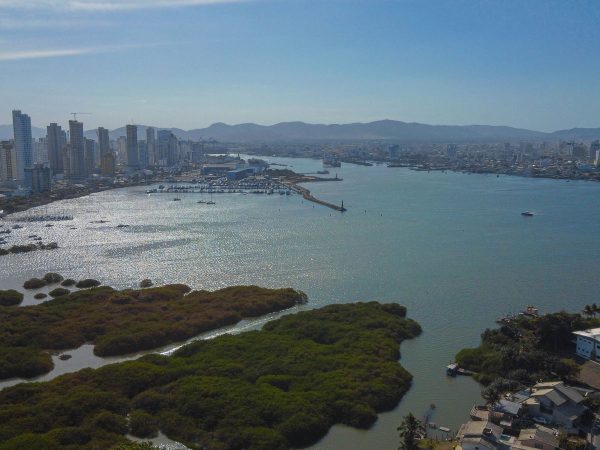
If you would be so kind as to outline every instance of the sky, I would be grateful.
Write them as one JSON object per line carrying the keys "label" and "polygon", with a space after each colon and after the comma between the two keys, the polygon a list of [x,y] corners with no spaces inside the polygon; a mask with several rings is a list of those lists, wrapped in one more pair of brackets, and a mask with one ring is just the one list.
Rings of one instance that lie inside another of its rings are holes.
{"label": "sky", "polygon": [[67,123],[71,112],[88,112],[79,116],[87,129],[99,126],[114,128],[130,123],[189,129],[204,127],[216,122],[269,124],[295,120],[313,123],[349,123],[388,119],[435,124],[481,124],[504,125],[547,131],[577,127],[600,127],[600,0],[91,0],[0,0],[0,124],[11,124],[11,109],[20,109],[31,116],[33,125],[44,126],[51,122]]}

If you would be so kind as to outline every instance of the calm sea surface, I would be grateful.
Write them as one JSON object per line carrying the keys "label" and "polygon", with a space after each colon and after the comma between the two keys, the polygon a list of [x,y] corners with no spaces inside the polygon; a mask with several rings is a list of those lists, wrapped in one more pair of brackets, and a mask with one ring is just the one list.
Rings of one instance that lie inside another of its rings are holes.
{"label": "calm sea surface", "polygon": [[[53,270],[74,279],[91,277],[118,288],[135,287],[145,277],[158,284],[179,282],[210,290],[236,284],[256,284],[268,287],[292,287],[308,293],[311,307],[362,300],[395,301],[407,305],[410,316],[420,322],[424,330],[422,337],[402,343],[402,363],[414,376],[413,386],[396,410],[382,414],[372,429],[366,432],[337,425],[314,449],[364,449],[385,450],[397,448],[396,425],[409,410],[422,417],[433,402],[436,406],[432,421],[454,429],[467,418],[470,407],[479,397],[479,386],[468,378],[446,378],[444,368],[461,347],[478,345],[480,333],[499,316],[533,304],[542,311],[579,310],[587,303],[597,302],[600,263],[600,184],[434,172],[419,172],[382,166],[368,167],[346,165],[330,171],[344,181],[306,184],[317,197],[336,203],[343,201],[348,210],[344,215],[303,200],[298,196],[225,194],[212,196],[217,205],[197,204],[200,194],[176,194],[183,200],[173,203],[174,194],[145,194],[145,187],[112,190],[35,209],[39,212],[73,214],[74,221],[57,223],[50,229],[41,224],[28,224],[10,235],[10,244],[28,242],[31,233],[59,243],[61,249],[0,258],[0,288],[20,287],[24,280]],[[57,361],[56,374],[107,363],[91,354],[91,346],[84,346],[67,362]],[[299,172],[315,172],[322,169],[319,160],[270,158]],[[521,211],[535,211],[535,217],[521,217]],[[24,304],[36,303],[30,292]],[[237,327],[260,326],[251,322]],[[103,224],[90,222],[100,219],[109,221]]]}

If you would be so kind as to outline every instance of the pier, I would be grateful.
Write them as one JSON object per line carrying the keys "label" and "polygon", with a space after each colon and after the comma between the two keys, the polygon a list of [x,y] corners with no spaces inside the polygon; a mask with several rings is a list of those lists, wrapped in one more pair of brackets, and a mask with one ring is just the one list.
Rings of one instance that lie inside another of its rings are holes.
{"label": "pier", "polygon": [[289,187],[302,196],[306,200],[325,206],[339,212],[345,212],[346,208],[343,205],[343,201],[341,206],[319,199],[313,196],[309,190],[301,186],[293,184]]}

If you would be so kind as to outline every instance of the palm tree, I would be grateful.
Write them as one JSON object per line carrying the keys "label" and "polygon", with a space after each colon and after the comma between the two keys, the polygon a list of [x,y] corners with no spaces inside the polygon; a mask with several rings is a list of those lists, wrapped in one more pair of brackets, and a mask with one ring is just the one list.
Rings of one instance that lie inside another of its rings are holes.
{"label": "palm tree", "polygon": [[404,417],[400,425],[397,429],[399,431],[399,435],[401,439],[399,450],[418,450],[418,445],[417,443],[421,436],[425,435],[425,428],[422,422],[415,417],[411,412],[408,415]]}
{"label": "palm tree", "polygon": [[594,310],[593,305],[585,305],[585,306],[582,312],[584,312],[582,313],[590,318],[597,312],[595,311]]}

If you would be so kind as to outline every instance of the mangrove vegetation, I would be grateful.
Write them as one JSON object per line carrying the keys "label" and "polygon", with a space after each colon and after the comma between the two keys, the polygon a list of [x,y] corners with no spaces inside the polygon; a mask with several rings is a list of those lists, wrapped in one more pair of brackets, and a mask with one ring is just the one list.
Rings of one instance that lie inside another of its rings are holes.
{"label": "mangrove vegetation", "polygon": [[[191,290],[188,286],[179,284],[136,290],[117,290],[102,286],[70,293],[66,288],[57,288],[48,293],[53,299],[37,305],[6,309],[0,322],[0,379],[15,377],[31,377],[43,374],[53,369],[52,361],[47,351],[73,349],[89,342],[95,344],[94,353],[99,356],[113,356],[153,349],[170,343],[183,341],[201,333],[234,324],[245,318],[255,317],[289,308],[306,301],[306,294],[290,289],[267,289],[254,286],[231,287],[212,292]],[[85,285],[95,283],[86,280]]]}
{"label": "mangrove vegetation", "polygon": [[[96,449],[125,444],[127,432],[146,439],[161,431],[169,437],[195,449],[230,450],[280,450],[315,443],[336,422],[366,429],[373,424],[378,412],[394,408],[411,384],[411,375],[398,363],[399,343],[420,333],[419,325],[406,317],[406,309],[399,305],[370,302],[328,306],[321,309],[290,314],[266,324],[263,330],[223,336],[186,345],[171,356],[152,354],[136,360],[68,374],[45,383],[23,383],[0,392],[0,437],[4,449],[37,448]],[[211,293],[196,293],[196,301],[209,301]],[[229,297],[235,292],[244,297],[247,288],[230,288]],[[284,290],[284,297],[298,298],[298,293]],[[182,287],[173,286],[166,289],[184,291]],[[234,303],[242,308],[250,302]]]}

